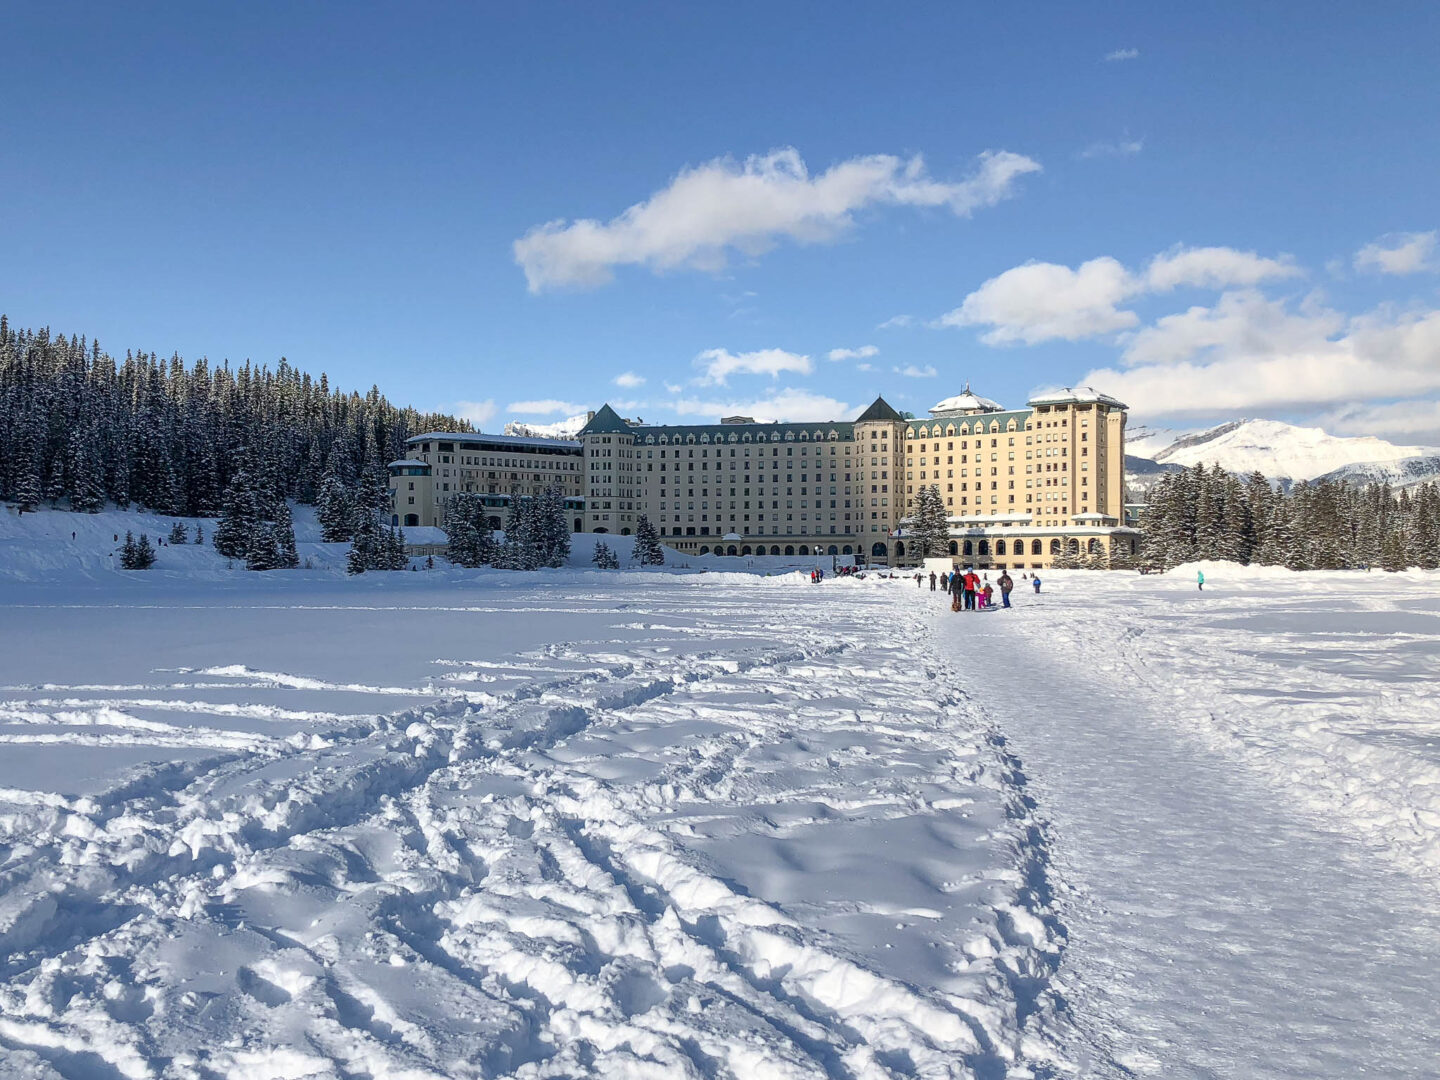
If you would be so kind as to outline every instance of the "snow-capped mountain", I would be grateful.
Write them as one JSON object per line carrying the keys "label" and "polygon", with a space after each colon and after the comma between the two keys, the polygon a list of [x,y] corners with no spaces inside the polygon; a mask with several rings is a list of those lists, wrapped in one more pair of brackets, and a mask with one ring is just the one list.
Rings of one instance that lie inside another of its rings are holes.
{"label": "snow-capped mountain", "polygon": [[1391,461],[1351,463],[1327,473],[1321,478],[1347,482],[1356,485],[1387,482],[1395,489],[1406,488],[1429,482],[1440,482],[1440,454],[1428,454]]}
{"label": "snow-capped mountain", "polygon": [[1200,462],[1217,463],[1229,471],[1242,474],[1258,471],[1272,479],[1293,481],[1312,480],[1349,466],[1385,464],[1405,472],[1410,468],[1398,466],[1402,460],[1440,455],[1440,450],[1418,446],[1401,446],[1371,436],[1347,437],[1331,435],[1319,428],[1297,426],[1278,421],[1249,419],[1229,422],[1207,430],[1183,435],[1154,453],[1147,453],[1154,440],[1126,440],[1127,455],[1147,457],[1159,465],[1190,466]]}
{"label": "snow-capped mountain", "polygon": [[515,421],[506,422],[502,433],[509,436],[566,439],[573,438],[588,422],[590,413],[583,413],[551,424],[531,424]]}
{"label": "snow-capped mountain", "polygon": [[1127,425],[1125,436],[1125,456],[1154,460],[1156,454],[1167,448],[1180,439],[1194,434],[1193,429],[1186,430],[1165,428],[1142,424]]}

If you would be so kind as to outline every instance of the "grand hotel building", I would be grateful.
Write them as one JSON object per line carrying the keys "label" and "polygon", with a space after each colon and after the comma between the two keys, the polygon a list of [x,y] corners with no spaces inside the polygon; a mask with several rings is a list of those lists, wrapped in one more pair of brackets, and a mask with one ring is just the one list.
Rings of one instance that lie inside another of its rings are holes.
{"label": "grand hotel building", "polygon": [[932,407],[927,419],[906,418],[878,397],[856,420],[819,423],[757,423],[745,416],[710,425],[646,425],[625,420],[607,405],[594,414],[575,440],[521,439],[470,434],[431,433],[410,438],[407,458],[390,464],[392,506],[395,524],[442,525],[446,497],[458,491],[480,492],[494,508],[492,527],[503,527],[511,495],[529,495],[555,483],[565,492],[575,531],[632,534],[642,513],[655,524],[667,546],[688,554],[862,555],[873,563],[907,564],[907,521],[921,487],[937,485],[950,517],[949,555],[982,568],[1045,568],[1059,556],[1134,552],[1139,534],[1123,525],[1125,405],[1087,387],[1033,397],[1024,410],[1007,410],[967,388]]}

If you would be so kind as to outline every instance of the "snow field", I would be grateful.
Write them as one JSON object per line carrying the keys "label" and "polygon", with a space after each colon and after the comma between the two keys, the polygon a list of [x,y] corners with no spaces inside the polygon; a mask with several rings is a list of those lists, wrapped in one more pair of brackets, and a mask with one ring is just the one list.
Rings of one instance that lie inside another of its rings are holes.
{"label": "snow field", "polygon": [[291,578],[282,602],[268,579],[247,590],[229,580],[119,587],[88,581],[60,598],[37,586],[12,590],[0,632],[0,737],[44,731],[53,736],[24,770],[0,768],[0,1050],[12,1074],[29,1078],[610,1076],[953,1077],[1047,1074],[1062,1065],[1056,1033],[1066,1023],[1047,987],[1065,940],[1048,903],[1043,837],[1012,757],[953,685],[902,582],[833,582],[818,588],[794,578],[575,573],[547,575],[368,575],[355,582]]}
{"label": "snow field", "polygon": [[1048,823],[1048,879],[1069,938],[1064,960],[1052,983],[1074,1023],[1066,1050],[1084,1076],[1194,1078],[1434,1077],[1440,1042],[1432,1018],[1440,987],[1440,924],[1435,905],[1434,829],[1424,814],[1433,803],[1440,716],[1434,694],[1440,627],[1437,574],[1305,574],[1205,564],[1206,590],[1197,591],[1194,566],[1160,576],[1059,572],[1047,574],[1042,595],[1017,591],[1014,611],[958,615],[927,603],[931,625],[988,723],[1003,732]]}

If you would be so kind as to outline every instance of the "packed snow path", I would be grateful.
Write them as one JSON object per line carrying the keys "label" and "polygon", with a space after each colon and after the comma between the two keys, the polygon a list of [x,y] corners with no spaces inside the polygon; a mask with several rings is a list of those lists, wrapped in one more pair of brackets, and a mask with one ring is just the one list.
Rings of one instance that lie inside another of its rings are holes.
{"label": "packed snow path", "polygon": [[1047,985],[1061,949],[1044,879],[1043,834],[997,736],[958,695],[925,630],[927,614],[898,583],[770,581],[735,575],[368,575],[358,583],[240,576],[242,588],[194,585],[11,591],[0,622],[0,739],[25,755],[0,784],[0,1069],[7,1078],[444,1078],[510,1076],[933,1078],[1049,1074],[1059,1026]]}
{"label": "packed snow path", "polygon": [[1435,1077],[1440,1066],[1440,878],[1434,860],[1440,801],[1440,720],[1435,691],[1440,652],[1440,604],[1436,576],[1264,575],[1229,581],[1218,567],[1202,595],[1191,577],[1140,579],[1057,574],[1042,596],[1018,592],[1015,610],[973,615],[931,612],[944,650],[1024,768],[1030,794],[1051,826],[1049,856],[1070,941],[1057,983],[1088,1043],[1092,1075],[1150,1074],[1171,1078]]}

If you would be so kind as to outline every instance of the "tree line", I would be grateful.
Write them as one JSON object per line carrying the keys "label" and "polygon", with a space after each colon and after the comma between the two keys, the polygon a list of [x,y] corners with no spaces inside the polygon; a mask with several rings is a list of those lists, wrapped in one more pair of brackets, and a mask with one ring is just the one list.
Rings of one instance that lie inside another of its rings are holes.
{"label": "tree line", "polygon": [[188,365],[179,356],[130,351],[118,362],[95,341],[38,330],[15,330],[0,314],[0,497],[27,512],[45,504],[96,513],[109,501],[122,508],[133,505],[173,516],[214,517],[224,512],[228,493],[240,474],[256,505],[251,518],[276,524],[284,499],[314,503],[327,474],[353,491],[383,475],[386,462],[404,456],[406,438],[428,430],[469,431],[470,425],[453,417],[394,406],[374,387],[366,394],[333,390],[325,374],[315,378],[281,359],[277,366],[211,364],[204,357]]}
{"label": "tree line", "polygon": [[1165,476],[1152,490],[1142,521],[1142,561],[1167,568],[1193,560],[1222,560],[1306,570],[1343,569],[1370,566],[1396,571],[1414,567],[1433,569],[1440,567],[1440,490],[1434,482],[1396,491],[1386,482],[1358,486],[1326,479],[1280,491],[1259,471],[1242,480],[1218,466],[1199,465]]}

